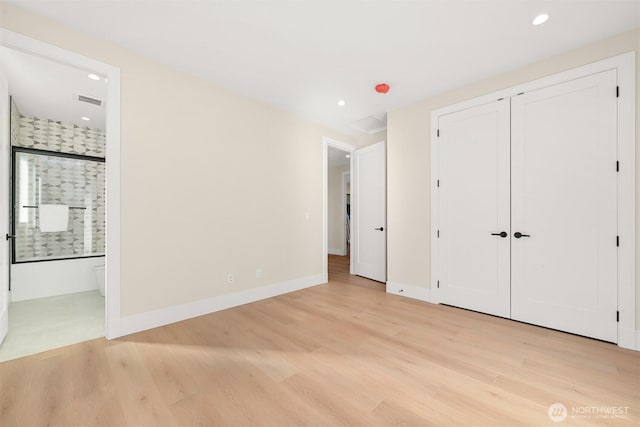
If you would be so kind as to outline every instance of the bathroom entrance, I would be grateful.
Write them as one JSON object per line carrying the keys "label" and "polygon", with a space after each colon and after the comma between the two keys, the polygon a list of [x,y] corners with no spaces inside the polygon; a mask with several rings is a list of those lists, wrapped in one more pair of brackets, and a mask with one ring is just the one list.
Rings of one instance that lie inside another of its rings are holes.
{"label": "bathroom entrance", "polygon": [[0,346],[0,362],[87,340],[105,336],[104,270],[106,254],[106,103],[107,83],[103,76],[0,46],[10,96],[9,119],[11,209],[9,209],[10,293],[8,312],[8,333]]}

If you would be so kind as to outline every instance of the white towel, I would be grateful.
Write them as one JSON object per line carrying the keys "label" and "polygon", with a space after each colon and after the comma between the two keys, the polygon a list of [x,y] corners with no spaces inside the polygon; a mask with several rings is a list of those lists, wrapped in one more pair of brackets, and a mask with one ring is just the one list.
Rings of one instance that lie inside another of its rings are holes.
{"label": "white towel", "polygon": [[39,204],[39,223],[41,232],[54,232],[67,231],[69,220],[69,206],[60,204],[53,205],[51,204]]}

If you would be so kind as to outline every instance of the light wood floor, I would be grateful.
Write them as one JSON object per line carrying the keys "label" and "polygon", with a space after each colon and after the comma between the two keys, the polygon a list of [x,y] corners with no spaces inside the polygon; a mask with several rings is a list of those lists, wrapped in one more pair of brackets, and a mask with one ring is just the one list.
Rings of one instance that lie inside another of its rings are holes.
{"label": "light wood floor", "polygon": [[[4,427],[22,426],[223,426],[354,425],[479,426],[612,425],[637,426],[640,422],[640,354],[601,342],[445,306],[439,306],[386,294],[381,284],[346,275],[344,258],[331,257],[331,283],[114,340],[98,339],[0,364],[0,425]],[[570,415],[572,411],[613,406],[628,407],[626,418],[614,420]],[[548,407],[553,403],[563,403],[570,413],[566,421],[557,425],[548,418]]]}

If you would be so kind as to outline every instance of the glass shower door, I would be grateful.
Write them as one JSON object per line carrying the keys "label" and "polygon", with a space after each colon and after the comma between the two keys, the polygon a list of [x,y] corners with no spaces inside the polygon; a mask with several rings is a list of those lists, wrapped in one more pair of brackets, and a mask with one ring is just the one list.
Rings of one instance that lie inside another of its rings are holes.
{"label": "glass shower door", "polygon": [[[13,233],[12,262],[16,263],[95,256],[103,255],[105,251],[105,166],[104,159],[85,156],[73,155],[14,147],[13,160],[13,201],[14,205],[12,221]],[[50,228],[51,221],[57,222],[57,227]]]}

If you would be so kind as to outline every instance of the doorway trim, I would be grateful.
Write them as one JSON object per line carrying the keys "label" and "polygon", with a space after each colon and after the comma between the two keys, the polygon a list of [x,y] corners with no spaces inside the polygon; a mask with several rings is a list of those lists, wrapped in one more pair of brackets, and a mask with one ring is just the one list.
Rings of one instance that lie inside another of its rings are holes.
{"label": "doorway trim", "polygon": [[120,283],[121,260],[120,255],[120,114],[120,69],[113,66],[56,46],[1,28],[0,29],[0,46],[41,57],[105,76],[108,80],[106,110],[106,231],[106,265],[105,270],[106,290],[105,305],[105,335],[108,340],[121,336]]}
{"label": "doorway trim", "polygon": [[[323,179],[322,183],[323,191],[323,227],[322,231],[323,235],[322,268],[322,279],[323,283],[328,283],[328,148],[331,147],[350,153],[352,153],[357,147],[353,145],[346,143],[327,137],[322,138],[323,144]],[[350,174],[353,167],[353,159],[351,156],[350,161]],[[345,200],[346,195],[343,194],[343,206],[346,202]],[[350,272],[352,272],[352,264],[350,259]],[[344,177],[343,179],[343,190],[344,188]]]}
{"label": "doorway trim", "polygon": [[635,145],[636,138],[635,131],[635,52],[629,52],[555,74],[438,109],[431,112],[430,146],[430,168],[431,222],[430,226],[431,244],[430,262],[431,268],[430,286],[431,302],[440,303],[437,284],[439,277],[438,241],[437,236],[439,204],[437,188],[438,176],[438,122],[440,116],[495,101],[496,99],[516,96],[521,92],[526,92],[565,82],[586,76],[613,69],[617,70],[619,87],[618,110],[618,156],[620,163],[618,182],[618,231],[620,238],[620,245],[618,249],[618,308],[619,312],[618,335],[618,346],[629,349],[640,350],[640,331],[636,331],[636,244],[635,221],[636,217],[635,198],[635,172],[636,168]]}

